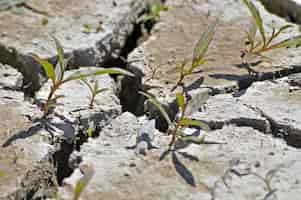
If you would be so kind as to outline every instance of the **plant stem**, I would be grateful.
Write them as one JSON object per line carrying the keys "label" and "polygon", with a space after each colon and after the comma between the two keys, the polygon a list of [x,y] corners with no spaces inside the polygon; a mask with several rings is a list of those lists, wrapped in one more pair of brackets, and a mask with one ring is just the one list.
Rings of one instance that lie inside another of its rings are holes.
{"label": "plant stem", "polygon": [[174,145],[176,141],[176,138],[177,132],[180,127],[180,123],[178,121],[177,124],[174,130],[173,132],[172,130],[172,138],[170,143],[169,144],[169,149],[167,150],[171,150]]}
{"label": "plant stem", "polygon": [[94,100],[95,98],[95,94],[92,94],[89,105],[89,109],[93,109]]}
{"label": "plant stem", "polygon": [[43,111],[44,111],[43,118],[47,116],[49,113],[49,106],[53,96],[58,87],[58,85],[55,85],[51,87],[51,90],[48,96],[46,103],[44,104]]}

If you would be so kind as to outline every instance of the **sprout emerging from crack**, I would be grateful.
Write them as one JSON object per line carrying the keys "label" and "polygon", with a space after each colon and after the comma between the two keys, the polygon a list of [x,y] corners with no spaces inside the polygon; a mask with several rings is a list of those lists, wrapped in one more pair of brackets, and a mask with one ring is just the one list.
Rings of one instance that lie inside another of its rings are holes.
{"label": "sprout emerging from crack", "polygon": [[[250,76],[253,71],[248,62],[248,58],[255,57],[260,58],[261,62],[263,59],[270,61],[271,59],[261,54],[275,49],[284,48],[296,47],[300,46],[301,42],[301,35],[283,40],[279,42],[274,43],[275,39],[279,37],[281,33],[290,28],[292,28],[292,25],[283,25],[278,31],[274,26],[271,35],[268,36],[266,32],[264,27],[262,18],[258,10],[253,3],[249,0],[243,0],[244,3],[248,8],[253,18],[249,30],[246,31],[247,35],[247,39],[246,44],[247,48],[243,49],[241,52],[242,63],[247,67]],[[256,39],[256,35],[257,31],[259,31],[261,38],[258,42]]]}
{"label": "sprout emerging from crack", "polygon": [[186,127],[190,127],[191,126],[200,128],[207,131],[210,129],[208,125],[205,122],[198,120],[191,119],[185,116],[185,112],[187,107],[187,103],[183,94],[181,93],[177,93],[177,101],[179,109],[179,117],[172,121],[168,114],[160,102],[150,95],[146,93],[142,92],[139,93],[141,94],[148,98],[149,101],[159,110],[161,115],[163,116],[166,121],[168,125],[168,127],[167,134],[172,136],[171,141],[170,141],[168,150],[172,150],[177,142],[188,142],[198,144],[202,144],[205,140],[205,136],[201,137],[193,136],[186,135],[184,132],[184,128]]}
{"label": "sprout emerging from crack", "polygon": [[205,31],[206,32],[203,32],[200,38],[196,44],[193,51],[193,56],[192,60],[191,65],[187,70],[185,66],[188,62],[187,59],[183,59],[185,60],[179,65],[180,73],[179,78],[177,83],[176,86],[181,85],[184,79],[184,78],[195,73],[195,71],[199,66],[204,64],[211,59],[206,58],[206,55],[209,48],[211,42],[212,42],[215,32],[219,20],[217,18],[213,23],[209,24]]}
{"label": "sprout emerging from crack", "polygon": [[89,164],[86,164],[79,167],[81,172],[83,173],[83,177],[77,181],[76,185],[75,186],[73,196],[73,200],[79,200],[80,197],[83,192],[92,178],[94,176],[95,172],[93,165]]}
{"label": "sprout emerging from crack", "polygon": [[65,78],[65,71],[67,67],[68,61],[64,57],[64,51],[62,46],[59,41],[54,37],[53,37],[56,46],[58,57],[58,62],[55,68],[51,63],[46,60],[42,59],[37,56],[32,57],[42,66],[48,77],[52,81],[51,89],[48,96],[46,101],[43,107],[43,111],[44,113],[43,117],[45,117],[49,114],[49,110],[57,105],[56,102],[59,99],[65,97],[61,95],[55,96],[56,91],[64,84],[73,81],[78,80],[82,80],[88,77],[101,75],[108,74],[117,74],[130,76],[134,76],[133,74],[125,70],[117,68],[110,68],[95,70],[88,70],[85,72],[75,72]]}
{"label": "sprout emerging from crack", "polygon": [[99,88],[98,81],[96,80],[94,81],[94,85],[91,85],[88,80],[84,79],[82,79],[82,81],[88,88],[90,92],[90,98],[89,109],[93,109],[94,105],[95,97],[99,94],[103,92],[108,90],[108,88]]}
{"label": "sprout emerging from crack", "polygon": [[159,18],[160,14],[160,12],[165,11],[169,10],[168,9],[168,7],[164,5],[157,3],[152,5],[151,5],[150,9],[150,13],[149,14],[144,16],[143,18],[143,22],[145,23],[151,21],[151,22],[155,21]]}

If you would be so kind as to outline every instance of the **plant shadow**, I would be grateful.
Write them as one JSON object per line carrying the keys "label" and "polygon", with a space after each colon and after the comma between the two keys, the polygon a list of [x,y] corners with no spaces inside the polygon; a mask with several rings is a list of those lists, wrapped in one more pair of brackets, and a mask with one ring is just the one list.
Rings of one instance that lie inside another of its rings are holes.
{"label": "plant shadow", "polygon": [[56,118],[60,120],[52,122],[49,117],[45,119],[43,118],[39,119],[35,119],[33,120],[34,124],[26,130],[23,130],[16,133],[8,138],[2,145],[2,147],[7,147],[14,143],[16,140],[29,138],[37,134],[42,130],[46,130],[50,135],[52,139],[53,139],[56,134],[57,136],[57,133],[61,133],[63,138],[73,138],[75,137],[75,133],[76,131],[73,125],[69,120],[62,116],[56,114]]}
{"label": "plant shadow", "polygon": [[[180,160],[177,155],[177,154],[182,156],[182,158],[186,159],[191,162],[198,162],[200,161],[198,157],[190,154],[186,152],[180,151],[179,150],[186,148],[189,144],[193,144],[191,143],[190,143],[187,145],[178,147],[174,149],[168,149],[163,152],[160,156],[159,161],[163,161],[167,156],[171,154],[171,157],[173,165],[174,166],[177,173],[184,179],[186,183],[193,187],[196,187],[196,182],[194,177],[192,173]],[[203,145],[204,144],[225,144],[227,143],[208,141],[204,141]]]}
{"label": "plant shadow", "polygon": [[178,158],[176,152],[172,152],[172,162],[174,166],[177,173],[184,179],[186,183],[193,187],[196,187],[196,184],[195,179],[192,173]]}

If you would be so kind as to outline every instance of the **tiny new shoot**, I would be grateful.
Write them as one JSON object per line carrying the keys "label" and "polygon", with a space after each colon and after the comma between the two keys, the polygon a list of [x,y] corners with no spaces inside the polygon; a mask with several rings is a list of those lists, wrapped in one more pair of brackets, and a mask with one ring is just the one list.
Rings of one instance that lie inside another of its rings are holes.
{"label": "tiny new shoot", "polygon": [[84,165],[79,167],[81,172],[83,173],[83,175],[77,182],[74,189],[73,196],[73,200],[79,200],[82,194],[87,187],[90,181],[94,175],[95,174],[95,170],[93,166],[91,165]]}
{"label": "tiny new shoot", "polygon": [[194,143],[197,144],[201,144],[205,141],[205,136],[201,137],[186,135],[184,132],[184,128],[189,127],[191,126],[200,128],[207,131],[210,129],[208,125],[204,122],[199,120],[191,119],[185,116],[185,112],[187,107],[187,103],[183,94],[181,93],[177,93],[177,102],[179,109],[180,114],[179,117],[174,120],[171,119],[166,111],[160,102],[150,95],[146,93],[142,92],[139,92],[143,95],[148,98],[148,99],[159,111],[166,121],[168,125],[167,135],[171,135],[171,141],[170,141],[168,150],[172,150],[177,142],[181,141]]}
{"label": "tiny new shoot", "polygon": [[210,24],[202,34],[195,46],[193,52],[193,56],[192,60],[191,65],[187,70],[185,66],[189,62],[185,58],[183,62],[182,61],[179,67],[180,71],[179,80],[178,78],[177,86],[183,83],[184,78],[187,76],[192,75],[199,66],[204,64],[209,60],[206,56],[208,50],[211,42],[212,42],[215,32],[218,23],[218,19],[217,19],[212,23]]}
{"label": "tiny new shoot", "polygon": [[68,60],[65,60],[64,55],[64,51],[62,46],[58,40],[54,37],[53,37],[56,46],[58,57],[58,62],[55,68],[51,63],[46,60],[42,59],[37,56],[32,57],[42,66],[48,77],[51,81],[51,88],[49,94],[45,103],[42,109],[44,113],[43,117],[46,117],[49,113],[50,109],[56,106],[56,101],[65,96],[59,95],[55,96],[56,91],[64,84],[71,81],[80,80],[91,76],[95,76],[107,74],[118,74],[123,75],[134,76],[133,74],[125,70],[117,68],[110,68],[95,70],[87,70],[87,72],[75,72],[65,78],[65,71],[67,66]]}
{"label": "tiny new shoot", "polygon": [[[246,32],[247,38],[246,44],[247,48],[243,49],[241,52],[242,63],[246,66],[250,75],[252,71],[250,65],[247,58],[253,57],[257,57],[261,60],[265,59],[266,60],[270,61],[271,59],[261,54],[267,52],[271,50],[282,48],[298,47],[301,43],[301,35],[275,42],[274,41],[286,30],[293,27],[290,25],[284,25],[277,30],[274,26],[272,29],[272,34],[268,35],[265,30],[263,21],[260,13],[253,3],[249,0],[243,0],[244,4],[246,5],[252,16],[251,24],[249,28]],[[259,30],[260,40],[256,40],[256,34]]]}
{"label": "tiny new shoot", "polygon": [[160,12],[165,11],[169,10],[168,9],[168,7],[164,5],[158,3],[154,3],[156,4],[151,5],[150,9],[150,13],[149,14],[144,16],[143,18],[143,22],[145,23],[151,21],[155,21],[159,18],[160,14]]}
{"label": "tiny new shoot", "polygon": [[93,85],[90,84],[88,80],[84,79],[80,80],[87,86],[90,92],[89,109],[93,109],[94,105],[95,97],[99,94],[103,92],[108,90],[108,88],[99,88],[98,82],[99,81],[95,80]]}

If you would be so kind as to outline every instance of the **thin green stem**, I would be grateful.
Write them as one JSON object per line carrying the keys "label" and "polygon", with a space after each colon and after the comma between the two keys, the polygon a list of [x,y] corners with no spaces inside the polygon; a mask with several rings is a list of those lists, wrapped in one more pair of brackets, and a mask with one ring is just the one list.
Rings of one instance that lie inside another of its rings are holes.
{"label": "thin green stem", "polygon": [[95,96],[96,96],[94,92],[93,94],[92,92],[90,101],[89,105],[89,109],[93,109],[94,105]]}

